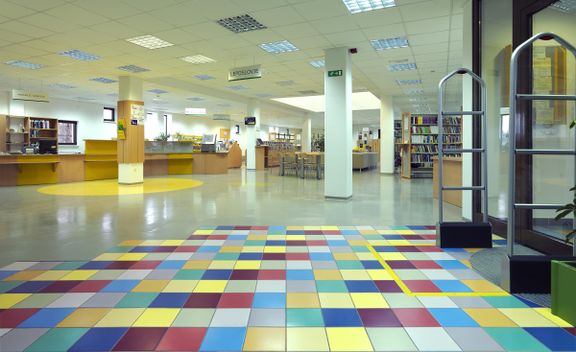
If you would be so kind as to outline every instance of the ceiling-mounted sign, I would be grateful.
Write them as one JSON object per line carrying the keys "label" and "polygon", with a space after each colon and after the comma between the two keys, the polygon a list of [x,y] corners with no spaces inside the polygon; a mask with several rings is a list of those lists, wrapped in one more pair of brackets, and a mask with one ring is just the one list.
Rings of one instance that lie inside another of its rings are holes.
{"label": "ceiling-mounted sign", "polygon": [[21,90],[12,90],[12,100],[30,101],[35,102],[49,102],[49,98],[47,93],[39,92],[33,92]]}
{"label": "ceiling-mounted sign", "polygon": [[233,68],[229,70],[228,81],[238,81],[243,80],[258,79],[262,77],[261,65],[255,65],[243,67]]}
{"label": "ceiling-mounted sign", "polygon": [[328,71],[328,77],[338,77],[343,75],[343,71],[341,70],[331,70],[333,71]]}

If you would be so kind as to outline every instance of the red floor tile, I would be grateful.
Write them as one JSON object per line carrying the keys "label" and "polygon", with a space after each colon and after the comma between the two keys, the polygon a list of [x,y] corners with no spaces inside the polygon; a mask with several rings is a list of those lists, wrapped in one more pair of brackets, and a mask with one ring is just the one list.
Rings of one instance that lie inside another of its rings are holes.
{"label": "red floor tile", "polygon": [[259,270],[234,270],[230,276],[230,280],[257,280],[259,272]]}
{"label": "red floor tile", "polygon": [[429,312],[426,308],[400,308],[392,310],[400,322],[404,327],[439,327],[440,325]]}
{"label": "red floor tile", "polygon": [[154,351],[162,338],[167,329],[165,328],[130,328],[122,338],[118,342],[113,349],[113,351]]}
{"label": "red floor tile", "polygon": [[307,253],[287,253],[286,256],[286,260],[310,260],[309,254]]}
{"label": "red floor tile", "polygon": [[282,270],[261,270],[258,275],[258,280],[286,280],[286,271]]}
{"label": "red floor tile", "polygon": [[94,292],[98,292],[103,288],[107,286],[111,281],[112,280],[93,280],[89,281],[86,281],[82,282],[70,290],[69,292],[83,293]]}
{"label": "red floor tile", "polygon": [[186,303],[184,304],[184,308],[216,308],[221,297],[221,293],[192,293]]}
{"label": "red floor tile", "polygon": [[251,308],[253,300],[254,294],[252,293],[224,293],[221,297],[218,304],[218,308]]}
{"label": "red floor tile", "polygon": [[81,281],[57,281],[52,284],[51,284],[40,291],[40,293],[64,293],[68,292],[76,286],[83,282]]}
{"label": "red floor tile", "polygon": [[203,339],[206,333],[207,328],[169,328],[156,348],[157,351],[198,351],[201,345]]}
{"label": "red floor tile", "polygon": [[415,260],[410,262],[416,267],[414,268],[423,269],[441,269],[441,266],[439,265],[434,261],[430,260]]}
{"label": "red floor tile", "polygon": [[160,266],[161,261],[140,261],[135,264],[134,265],[131,269],[135,270],[136,269],[143,269],[141,270],[150,269],[155,269],[159,264]]}
{"label": "red floor tile", "polygon": [[401,288],[396,283],[395,281],[389,280],[385,280],[381,281],[374,281],[375,285],[376,285],[380,292],[402,292]]}
{"label": "red floor tile", "polygon": [[29,309],[11,309],[3,310],[0,314],[0,328],[15,328],[21,323],[37,312],[40,309],[33,308]]}
{"label": "red floor tile", "polygon": [[411,291],[416,292],[441,292],[441,290],[430,281],[428,280],[407,280],[403,282]]}
{"label": "red floor tile", "polygon": [[365,327],[400,327],[402,326],[400,322],[394,313],[392,309],[358,309],[359,314]]}

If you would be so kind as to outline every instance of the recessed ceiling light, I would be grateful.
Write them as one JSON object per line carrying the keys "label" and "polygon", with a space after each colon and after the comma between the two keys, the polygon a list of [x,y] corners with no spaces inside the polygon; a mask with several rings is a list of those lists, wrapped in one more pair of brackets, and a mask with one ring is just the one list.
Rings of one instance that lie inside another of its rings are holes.
{"label": "recessed ceiling light", "polygon": [[213,114],[213,120],[230,120],[230,115],[228,114]]}
{"label": "recessed ceiling light", "polygon": [[424,90],[422,89],[413,89],[415,90],[410,90],[406,92],[406,94],[411,95],[420,95],[424,94]]}
{"label": "recessed ceiling light", "polygon": [[247,14],[244,15],[231,17],[217,20],[217,23],[229,30],[235,33],[239,33],[257,30],[268,28]]}
{"label": "recessed ceiling light", "polygon": [[206,108],[185,108],[185,114],[188,115],[205,115],[207,111]]}
{"label": "recessed ceiling light", "polygon": [[44,67],[44,65],[40,64],[33,63],[20,60],[13,60],[5,62],[5,64],[10,65],[21,68],[30,69],[35,70]]}
{"label": "recessed ceiling light", "polygon": [[149,69],[134,65],[124,65],[126,66],[121,66],[117,68],[128,72],[137,73],[145,72],[150,71]]}
{"label": "recessed ceiling light", "polygon": [[228,86],[228,88],[235,91],[244,90],[248,89],[247,87],[240,85],[237,85],[233,86]]}
{"label": "recessed ceiling light", "polygon": [[94,98],[90,97],[83,97],[79,96],[81,97],[75,97],[74,99],[78,100],[87,101],[91,101],[95,100]]}
{"label": "recessed ceiling light", "polygon": [[108,96],[113,97],[117,97],[120,95],[117,93],[110,93],[108,94],[106,95]]}
{"label": "recessed ceiling light", "polygon": [[116,80],[115,80],[103,77],[96,77],[98,78],[93,78],[89,80],[93,81],[107,84],[119,82]]}
{"label": "recessed ceiling light", "polygon": [[137,45],[150,49],[157,49],[172,46],[175,44],[166,41],[154,36],[150,35],[141,36],[127,39],[125,40]]}
{"label": "recessed ceiling light", "polygon": [[309,62],[310,64],[311,65],[316,68],[321,68],[325,67],[325,60],[323,59],[316,59],[318,60],[313,60]]}
{"label": "recessed ceiling light", "polygon": [[375,39],[369,41],[375,50],[380,51],[390,49],[403,48],[409,46],[408,41],[406,37],[393,37],[395,38]]}
{"label": "recessed ceiling light", "polygon": [[100,59],[100,57],[96,55],[74,49],[74,50],[65,51],[60,53],[61,56],[66,56],[77,60],[86,61],[94,61]]}
{"label": "recessed ceiling light", "polygon": [[192,56],[188,56],[181,58],[184,61],[194,64],[199,64],[212,63],[217,61],[213,59],[202,55],[194,55]]}
{"label": "recessed ceiling light", "polygon": [[215,79],[215,77],[209,75],[203,74],[198,74],[200,75],[195,75],[194,78],[204,81],[209,80]]}
{"label": "recessed ceiling light", "polygon": [[551,5],[553,10],[554,9],[562,12],[569,13],[576,12],[576,0],[561,0],[556,2]]}
{"label": "recessed ceiling light", "polygon": [[269,98],[273,96],[272,94],[268,93],[259,93],[255,94],[257,97],[264,98]]}
{"label": "recessed ceiling light", "polygon": [[269,53],[281,53],[297,51],[300,50],[293,45],[293,44],[286,40],[275,42],[261,44],[258,46]]}
{"label": "recessed ceiling light", "polygon": [[231,107],[231,104],[229,103],[220,103],[216,105],[219,107]]}
{"label": "recessed ceiling light", "polygon": [[351,14],[376,10],[396,6],[395,1],[393,0],[343,0],[345,5]]}
{"label": "recessed ceiling light", "polygon": [[416,70],[417,68],[416,64],[414,63],[397,63],[395,64],[389,64],[388,66],[388,70],[393,72],[395,71],[399,71]]}
{"label": "recessed ceiling light", "polygon": [[187,98],[187,100],[194,101],[201,101],[205,100],[203,98],[195,97],[191,97]]}
{"label": "recessed ceiling light", "polygon": [[47,85],[51,88],[64,89],[72,89],[77,87],[71,85],[60,83],[54,83]]}
{"label": "recessed ceiling light", "polygon": [[292,80],[286,80],[284,81],[280,81],[276,82],[277,85],[282,86],[291,86],[295,84],[296,83]]}
{"label": "recessed ceiling light", "polygon": [[422,81],[419,79],[399,79],[401,80],[396,80],[397,84],[400,85],[409,85],[422,84]]}
{"label": "recessed ceiling light", "polygon": [[317,95],[320,93],[314,90],[301,90],[303,91],[298,91],[300,94],[305,95]]}
{"label": "recessed ceiling light", "polygon": [[161,89],[150,89],[152,90],[148,90],[148,92],[156,94],[164,94],[169,92]]}

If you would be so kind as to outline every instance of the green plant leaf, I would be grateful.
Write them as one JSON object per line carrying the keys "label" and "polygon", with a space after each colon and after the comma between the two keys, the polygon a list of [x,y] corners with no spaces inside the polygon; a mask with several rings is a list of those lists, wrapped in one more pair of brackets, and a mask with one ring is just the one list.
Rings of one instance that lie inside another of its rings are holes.
{"label": "green plant leaf", "polygon": [[570,126],[568,127],[573,128],[575,125],[576,127],[576,120],[573,120],[570,124]]}
{"label": "green plant leaf", "polygon": [[571,188],[570,191],[576,191],[576,186],[575,186]]}
{"label": "green plant leaf", "polygon": [[576,236],[576,230],[572,230],[571,232],[566,235],[566,242],[567,244],[570,240],[574,240]]}
{"label": "green plant leaf", "polygon": [[565,217],[573,211],[574,210],[568,209],[564,209],[564,210],[557,214],[555,218],[555,220],[559,220]]}

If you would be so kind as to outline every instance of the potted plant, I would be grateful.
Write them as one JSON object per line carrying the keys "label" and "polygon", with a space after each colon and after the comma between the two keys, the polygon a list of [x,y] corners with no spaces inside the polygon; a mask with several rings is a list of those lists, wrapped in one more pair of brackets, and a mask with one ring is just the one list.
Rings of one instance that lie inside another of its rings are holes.
{"label": "potted plant", "polygon": [[[574,297],[576,290],[576,260],[572,261],[552,261],[551,271],[552,283],[551,291],[552,297],[552,313],[560,317],[572,325],[576,325],[576,301]],[[560,220],[571,214],[576,218],[576,186],[569,190],[574,193],[572,202],[565,205],[557,210],[556,220]],[[566,234],[566,243],[572,241],[574,247],[573,254],[576,258],[576,230],[572,230]],[[570,124],[570,128],[574,128],[576,124],[576,120]]]}

